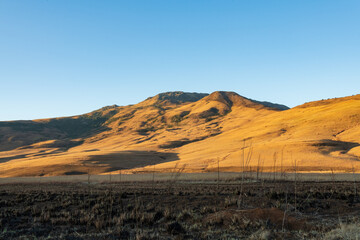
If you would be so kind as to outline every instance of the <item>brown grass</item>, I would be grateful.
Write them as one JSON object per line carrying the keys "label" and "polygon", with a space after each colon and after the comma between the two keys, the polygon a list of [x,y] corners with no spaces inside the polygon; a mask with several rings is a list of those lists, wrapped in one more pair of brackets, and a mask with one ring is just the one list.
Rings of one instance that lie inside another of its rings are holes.
{"label": "brown grass", "polygon": [[[252,147],[251,153],[255,156],[262,155],[263,172],[292,172],[292,163],[289,156],[282,153],[285,145],[287,152],[292,152],[294,158],[298,159],[298,171],[345,172],[360,171],[360,144],[359,140],[360,104],[359,96],[315,102],[285,111],[274,110],[233,93],[216,92],[195,102],[173,102],[157,97],[132,106],[107,108],[76,117],[8,123],[0,123],[1,146],[0,159],[0,173],[2,177],[21,176],[39,176],[44,171],[45,176],[86,173],[88,167],[92,168],[91,173],[96,174],[114,172],[120,169],[129,169],[141,172],[145,171],[152,172],[154,164],[158,172],[164,172],[174,168],[175,164],[187,165],[186,172],[203,172],[212,171],[217,168],[216,159],[231,153],[221,164],[221,171],[245,171],[253,171],[257,165],[257,158],[251,158],[239,166],[242,152],[243,139],[251,139]],[[160,147],[170,143],[182,143],[166,149]],[[87,123],[92,128],[80,128],[82,121]],[[81,131],[69,128],[73,122]],[[61,123],[63,128],[54,128]],[[274,160],[274,151],[277,155]]]}

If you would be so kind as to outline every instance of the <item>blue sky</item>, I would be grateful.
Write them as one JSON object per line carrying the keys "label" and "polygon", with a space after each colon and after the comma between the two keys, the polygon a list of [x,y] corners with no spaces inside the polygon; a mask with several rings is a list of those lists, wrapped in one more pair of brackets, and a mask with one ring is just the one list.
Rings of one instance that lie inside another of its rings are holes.
{"label": "blue sky", "polygon": [[31,119],[74,115],[88,112],[106,105],[124,105],[133,104],[158,93],[168,91],[212,92],[218,90],[234,91],[249,98],[285,104],[291,107],[308,101],[359,94],[360,85],[360,1],[304,0],[208,0],[118,1],[42,0],[34,1],[0,0],[0,120]]}

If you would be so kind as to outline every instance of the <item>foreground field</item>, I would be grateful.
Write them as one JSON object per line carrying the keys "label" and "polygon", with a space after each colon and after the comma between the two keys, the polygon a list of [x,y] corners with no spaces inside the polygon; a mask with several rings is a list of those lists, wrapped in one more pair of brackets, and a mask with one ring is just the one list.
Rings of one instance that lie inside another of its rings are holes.
{"label": "foreground field", "polygon": [[276,180],[287,181],[294,181],[295,179],[300,182],[304,181],[321,182],[343,182],[347,181],[356,182],[360,181],[360,173],[343,173],[329,172],[311,173],[263,172],[222,172],[192,173],[184,173],[179,169],[173,172],[163,173],[159,172],[131,174],[123,174],[124,171],[117,171],[119,174],[95,175],[88,174],[65,176],[53,176],[49,177],[45,176],[35,177],[24,177],[0,178],[0,184],[19,183],[57,183],[61,182],[74,183],[96,183],[119,182],[142,182],[155,181],[160,182],[175,181],[193,182],[208,182],[206,183],[221,181],[230,182],[234,184],[240,184],[242,177],[254,181],[272,181]]}
{"label": "foreground field", "polygon": [[0,185],[0,228],[1,226],[0,239],[148,239],[357,239],[360,235],[360,205],[356,182],[340,182],[335,179],[320,182],[308,181],[286,181],[278,176],[278,180],[257,180],[246,178],[227,178],[218,182],[215,175],[208,176],[208,180],[201,179],[195,180],[185,180],[175,174],[162,181],[159,176],[155,176],[154,181],[128,181],[125,176],[101,176],[108,178],[108,182],[95,181],[95,176],[88,178],[88,182],[79,182],[55,183],[39,178],[39,181],[30,183],[4,183]]}

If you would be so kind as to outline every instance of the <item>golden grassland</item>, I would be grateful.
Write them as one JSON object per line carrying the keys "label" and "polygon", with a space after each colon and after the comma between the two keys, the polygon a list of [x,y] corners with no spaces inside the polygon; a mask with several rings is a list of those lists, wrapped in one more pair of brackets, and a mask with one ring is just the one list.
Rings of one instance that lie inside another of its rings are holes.
{"label": "golden grassland", "polygon": [[48,119],[20,122],[0,122],[1,149],[0,156],[0,177],[33,176],[43,175],[48,176],[83,174],[116,174],[121,168],[124,173],[167,172],[181,168],[186,173],[223,171],[232,172],[242,171],[281,172],[360,172],[360,95],[312,102],[286,110],[273,108],[230,92],[215,92],[209,95],[200,95],[177,92],[173,93],[160,94],[135,105],[121,107],[115,106],[107,107],[88,114],[68,118]]}

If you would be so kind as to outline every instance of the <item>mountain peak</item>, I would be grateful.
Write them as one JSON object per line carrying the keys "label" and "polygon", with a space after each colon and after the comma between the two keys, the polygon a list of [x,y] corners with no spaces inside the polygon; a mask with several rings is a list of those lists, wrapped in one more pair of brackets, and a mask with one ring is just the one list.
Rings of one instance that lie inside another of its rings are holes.
{"label": "mountain peak", "polygon": [[207,96],[206,99],[208,101],[215,101],[223,103],[229,106],[238,105],[244,105],[243,103],[245,100],[245,98],[241,97],[241,96],[234,92],[222,91],[216,91]]}
{"label": "mountain peak", "polygon": [[231,106],[235,106],[256,107],[265,107],[280,110],[285,110],[289,109],[287,106],[279,104],[254,100],[244,97],[240,95],[235,92],[229,91],[215,91],[208,96],[207,95],[206,100],[211,101],[217,101],[225,104],[231,107]]}
{"label": "mountain peak", "polygon": [[203,98],[209,94],[205,93],[187,92],[179,91],[175,91],[171,92],[166,92],[158,94],[152,97],[147,98],[146,100],[141,103],[146,103],[146,105],[151,105],[159,103],[167,105],[168,104],[179,104],[187,102],[195,102]]}

